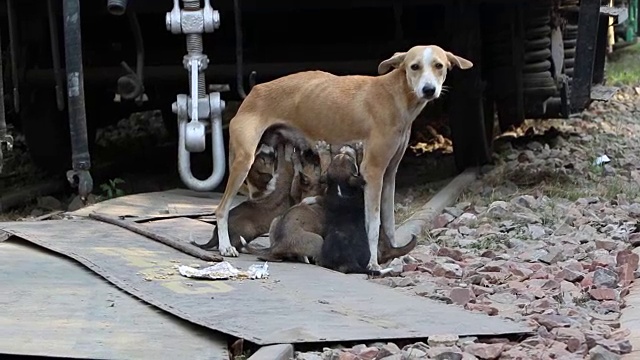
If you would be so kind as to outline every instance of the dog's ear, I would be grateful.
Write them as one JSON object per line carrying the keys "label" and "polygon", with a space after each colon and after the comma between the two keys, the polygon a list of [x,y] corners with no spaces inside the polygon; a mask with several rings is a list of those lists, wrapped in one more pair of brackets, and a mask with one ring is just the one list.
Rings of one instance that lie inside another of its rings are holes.
{"label": "dog's ear", "polygon": [[473,63],[470,61],[454,54],[450,52],[446,52],[446,56],[450,66],[448,67],[456,66],[461,69],[464,70],[472,67]]}
{"label": "dog's ear", "polygon": [[367,184],[366,183],[365,179],[361,176],[350,176],[348,182],[350,186],[355,187],[363,187]]}
{"label": "dog's ear", "polygon": [[396,52],[392,57],[388,59],[381,62],[378,67],[378,74],[381,75],[387,73],[392,67],[396,68],[403,62],[405,58],[407,53],[405,52]]}

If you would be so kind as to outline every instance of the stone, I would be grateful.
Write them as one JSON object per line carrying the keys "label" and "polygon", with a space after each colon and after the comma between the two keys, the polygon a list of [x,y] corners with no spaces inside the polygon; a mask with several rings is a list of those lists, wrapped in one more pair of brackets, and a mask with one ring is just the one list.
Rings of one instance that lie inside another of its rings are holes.
{"label": "stone", "polygon": [[528,224],[528,230],[529,234],[533,240],[537,240],[544,237],[546,234],[544,227],[541,226],[536,224]]}
{"label": "stone", "polygon": [[610,351],[599,345],[598,345],[594,347],[588,352],[589,358],[591,360],[620,360],[621,356],[614,353]]}
{"label": "stone", "polygon": [[436,346],[426,350],[426,354],[429,359],[450,360],[462,360],[462,355],[461,350],[456,346],[446,347],[448,346]]}
{"label": "stone", "polygon": [[444,213],[437,216],[436,216],[433,222],[433,227],[437,229],[438,228],[444,228],[453,221],[455,220],[455,217],[450,214],[446,213]]}
{"label": "stone", "polygon": [[601,267],[599,267],[594,271],[593,280],[594,285],[599,288],[603,287],[612,288],[616,288],[619,280],[618,274],[611,270]]}
{"label": "stone", "polygon": [[562,248],[556,247],[551,247],[547,252],[547,253],[539,258],[539,261],[543,262],[543,263],[551,265],[563,260],[564,257]]}
{"label": "stone", "polygon": [[596,341],[598,346],[601,346],[610,351],[617,354],[626,354],[632,352],[632,345],[628,339],[621,340],[607,339],[600,339]]}
{"label": "stone", "polygon": [[458,335],[452,334],[439,334],[437,335],[433,335],[428,338],[427,342],[429,346],[434,347],[441,346],[445,346],[449,347],[455,345],[459,339]]}
{"label": "stone", "polygon": [[379,359],[401,353],[401,349],[394,343],[388,343],[380,347],[377,357]]}
{"label": "stone", "polygon": [[571,320],[569,317],[560,315],[552,314],[546,315],[538,315],[533,318],[540,324],[550,331],[555,328],[562,327],[569,327],[571,324]]}
{"label": "stone", "polygon": [[382,358],[377,358],[380,360],[404,360],[403,354],[395,354]]}
{"label": "stone", "polygon": [[423,359],[425,358],[427,354],[425,351],[415,348],[411,348],[407,350],[402,350],[402,354],[404,359]]}
{"label": "stone", "polygon": [[528,195],[523,195],[517,197],[512,200],[512,202],[520,206],[530,209],[537,207],[537,201],[534,196]]}
{"label": "stone", "polygon": [[574,328],[570,328],[561,327],[552,329],[551,333],[555,336],[556,340],[563,343],[567,345],[567,350],[571,352],[575,352],[586,342],[586,338],[581,330]]}
{"label": "stone", "polygon": [[493,316],[498,315],[499,311],[497,308],[488,305],[482,304],[467,303],[465,306],[465,309],[473,311],[477,311],[485,313],[486,315]]}
{"label": "stone", "polygon": [[574,282],[579,282],[584,279],[584,274],[581,272],[570,269],[565,267],[559,274],[559,277],[565,280],[573,283]]}
{"label": "stone", "polygon": [[454,260],[458,261],[462,261],[463,259],[462,253],[460,250],[448,248],[446,247],[441,247],[436,254],[438,256],[448,257]]}
{"label": "stone", "polygon": [[357,355],[359,360],[375,360],[379,352],[379,349],[375,347],[368,347],[366,348],[361,350]]}
{"label": "stone", "polygon": [[605,239],[599,239],[595,241],[596,249],[603,249],[609,251],[615,250],[617,246],[617,242],[613,240]]}
{"label": "stone", "polygon": [[509,205],[507,202],[503,201],[496,201],[492,203],[491,203],[487,211],[487,215],[496,218],[505,218],[510,214]]}
{"label": "stone", "polygon": [[439,277],[444,277],[453,279],[454,278],[461,278],[463,274],[462,268],[458,264],[446,263],[444,264],[440,264],[435,267],[432,272],[433,275]]}
{"label": "stone", "polygon": [[604,300],[616,300],[617,298],[617,292],[615,289],[607,288],[595,288],[597,289],[593,289],[589,290],[589,295],[595,300],[603,301]]}
{"label": "stone", "polygon": [[444,210],[445,213],[449,214],[455,218],[459,217],[460,216],[464,213],[464,210],[457,207],[446,207]]}
{"label": "stone", "polygon": [[505,344],[501,343],[489,344],[479,343],[475,343],[469,345],[464,348],[464,351],[470,354],[475,356],[480,359],[497,359],[501,355],[505,348]]}
{"label": "stone", "polygon": [[461,215],[453,222],[457,224],[458,225],[464,225],[468,226],[472,224],[477,221],[477,217],[475,214],[466,212]]}
{"label": "stone", "polygon": [[455,288],[450,291],[449,297],[454,304],[461,305],[463,306],[476,297],[474,293],[470,288]]}
{"label": "stone", "polygon": [[357,360],[358,358],[358,356],[350,352],[343,351],[339,353],[339,355],[338,360]]}

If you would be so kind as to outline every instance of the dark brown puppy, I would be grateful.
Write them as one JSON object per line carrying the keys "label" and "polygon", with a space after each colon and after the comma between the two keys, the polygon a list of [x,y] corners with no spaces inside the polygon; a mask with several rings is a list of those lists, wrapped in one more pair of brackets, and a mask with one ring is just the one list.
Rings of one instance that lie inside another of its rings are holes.
{"label": "dark brown puppy", "polygon": [[[291,185],[294,178],[294,166],[293,162],[294,150],[292,145],[288,143],[282,143],[276,146],[277,152],[276,182],[274,190],[264,197],[245,201],[231,210],[229,214],[229,232],[232,245],[238,249],[243,248],[244,244],[269,231],[270,224],[274,218],[282,214],[294,204],[291,195]],[[219,245],[217,231],[214,231],[210,240],[204,244],[190,243],[203,249],[211,249]]]}
{"label": "dark brown puppy", "polygon": [[352,147],[344,146],[340,149],[340,153],[333,157],[326,174],[327,189],[323,200],[323,204],[325,216],[324,239],[318,261],[318,265],[344,273],[358,273],[374,275],[379,275],[380,271],[367,269],[370,253],[365,223],[364,187],[366,182],[359,172],[358,168],[356,150]]}

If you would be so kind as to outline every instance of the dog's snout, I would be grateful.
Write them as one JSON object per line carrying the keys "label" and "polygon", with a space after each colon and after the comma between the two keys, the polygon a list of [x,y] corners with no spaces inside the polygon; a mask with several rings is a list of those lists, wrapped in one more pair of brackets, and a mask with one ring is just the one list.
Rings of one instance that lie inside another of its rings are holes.
{"label": "dog's snout", "polygon": [[430,98],[434,96],[436,91],[436,90],[435,86],[428,84],[424,86],[423,85],[422,92],[424,97]]}

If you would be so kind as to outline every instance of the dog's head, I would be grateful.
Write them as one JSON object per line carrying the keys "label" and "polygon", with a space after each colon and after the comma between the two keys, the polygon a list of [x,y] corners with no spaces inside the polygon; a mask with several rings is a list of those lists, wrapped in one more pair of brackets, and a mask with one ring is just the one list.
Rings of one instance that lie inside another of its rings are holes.
{"label": "dog's head", "polygon": [[356,150],[352,146],[346,145],[341,147],[337,154],[333,157],[326,174],[327,180],[340,184],[347,184],[352,187],[361,188],[365,186],[366,182],[359,172]]}
{"label": "dog's head", "polygon": [[436,99],[440,96],[444,82],[446,78],[447,71],[455,67],[462,69],[467,69],[473,66],[472,62],[434,45],[428,46],[416,46],[405,52],[400,52],[396,53],[390,58],[380,63],[378,67],[378,73],[381,74],[387,73],[390,69],[395,68],[405,72],[407,83],[417,98],[428,101]]}

